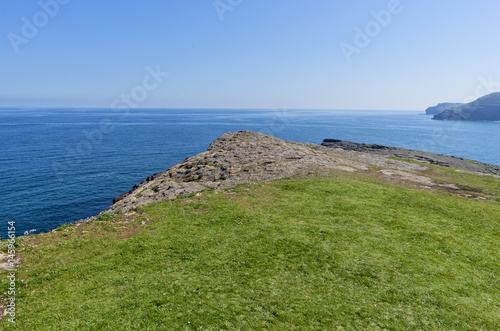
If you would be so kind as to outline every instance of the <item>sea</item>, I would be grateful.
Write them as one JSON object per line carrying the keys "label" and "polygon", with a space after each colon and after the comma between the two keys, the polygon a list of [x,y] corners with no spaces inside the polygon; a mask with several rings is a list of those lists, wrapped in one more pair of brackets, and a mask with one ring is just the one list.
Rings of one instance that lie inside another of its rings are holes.
{"label": "sea", "polygon": [[69,109],[3,108],[0,112],[0,187],[1,192],[0,215],[0,238],[7,238],[8,222],[14,222],[17,235],[46,232],[65,224],[96,215],[110,206],[114,197],[131,189],[133,185],[155,173],[163,171],[184,159],[206,150],[211,142],[223,133],[245,130],[262,132],[287,140],[320,144],[326,138],[387,145],[467,158],[500,166],[500,122],[435,121],[421,111],[388,111],[253,109]]}

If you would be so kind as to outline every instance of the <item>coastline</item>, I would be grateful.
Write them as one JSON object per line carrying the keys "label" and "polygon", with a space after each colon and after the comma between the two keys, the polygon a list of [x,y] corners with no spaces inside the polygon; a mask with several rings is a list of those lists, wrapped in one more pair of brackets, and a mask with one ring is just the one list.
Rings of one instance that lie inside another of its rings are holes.
{"label": "coastline", "polygon": [[[49,232],[20,237],[16,241],[16,256],[20,263],[15,275],[19,293],[16,299],[16,313],[30,315],[30,323],[57,327],[63,321],[77,330],[83,327],[116,329],[139,320],[156,329],[169,324],[179,329],[188,324],[221,327],[221,315],[234,328],[241,324],[240,317],[260,323],[271,317],[279,330],[297,327],[297,318],[303,318],[306,324],[317,319],[303,315],[322,316],[326,325],[334,326],[354,316],[368,328],[374,320],[386,323],[387,310],[408,311],[412,314],[397,315],[392,327],[429,326],[429,321],[439,321],[439,327],[495,325],[498,321],[492,314],[498,290],[492,285],[498,274],[497,261],[500,206],[500,176],[455,168],[434,162],[374,154],[398,151],[392,147],[328,140],[324,143],[349,144],[351,150],[282,140],[262,133],[244,131],[224,134],[215,140],[205,152],[193,156],[161,173],[153,175],[116,201],[113,209],[85,221],[65,225]],[[339,307],[348,312],[363,309],[372,315],[336,314]],[[463,314],[463,310],[476,312],[473,321]],[[408,316],[424,317],[409,324]],[[120,319],[109,319],[110,314],[120,314]],[[10,279],[0,278],[3,285],[10,283]],[[8,310],[4,305],[0,310],[0,316]],[[19,329],[26,329],[24,318]],[[325,307],[332,313],[325,316]]]}
{"label": "coastline", "polygon": [[[150,177],[116,200],[111,209],[85,221],[63,225],[47,233],[23,236],[16,239],[16,282],[19,292],[16,302],[16,314],[30,314],[30,324],[60,326],[62,319],[79,330],[83,323],[93,329],[102,328],[104,322],[110,330],[140,320],[151,322],[151,314],[155,314],[154,329],[168,324],[180,328],[188,324],[222,327],[220,315],[235,328],[243,318],[264,321],[271,315],[279,329],[292,329],[306,310],[319,317],[327,306],[332,313],[322,320],[330,326],[353,317],[369,326],[375,320],[383,323],[385,315],[378,308],[415,312],[421,310],[422,322],[408,324],[408,315],[399,316],[393,325],[409,328],[436,320],[443,327],[442,315],[448,316],[446,326],[472,325],[462,311],[475,311],[474,327],[493,326],[498,321],[491,314],[498,291],[491,281],[497,279],[498,223],[500,212],[500,176],[489,173],[457,169],[414,151],[405,158],[376,153],[403,153],[395,147],[359,144],[329,139],[324,144],[338,144],[330,147],[282,140],[262,133],[242,131],[227,133],[214,140],[207,150]],[[347,302],[344,311],[358,311],[360,307],[375,315],[333,315],[339,306]],[[387,300],[387,293],[397,293],[396,300]],[[11,279],[0,278],[2,285],[11,284]],[[9,309],[4,305],[0,310],[0,318]],[[416,292],[421,293],[425,300],[415,300]],[[109,319],[110,314],[120,314],[121,319]],[[456,162],[470,162],[453,157]],[[457,287],[464,294],[457,297]],[[447,305],[435,305],[436,300]]]}
{"label": "coastline", "polygon": [[[336,169],[351,172],[370,172],[373,167],[379,168],[378,172],[397,181],[402,180],[413,186],[421,182],[420,188],[440,190],[439,184],[414,173],[410,178],[405,172],[410,173],[427,169],[426,164],[452,168],[461,171],[479,175],[487,175],[500,178],[500,167],[481,162],[458,157],[380,145],[357,143],[326,138],[321,145],[286,141],[264,134],[250,131],[228,132],[213,141],[207,151],[188,158],[163,172],[155,173],[136,185],[130,190],[116,197],[109,209],[102,211],[99,215],[107,213],[124,213],[136,207],[195,193],[208,189],[221,190],[231,188],[241,184],[262,182],[319,171]],[[419,164],[405,162],[405,160],[415,161]],[[456,190],[460,195],[460,190],[457,186]]]}

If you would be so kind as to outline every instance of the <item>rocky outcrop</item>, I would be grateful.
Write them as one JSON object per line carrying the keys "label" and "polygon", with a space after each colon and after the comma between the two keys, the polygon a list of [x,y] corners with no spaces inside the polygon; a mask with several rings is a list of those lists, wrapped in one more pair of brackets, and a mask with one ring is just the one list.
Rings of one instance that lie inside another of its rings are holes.
{"label": "rocky outcrop", "polygon": [[320,145],[333,148],[340,148],[346,150],[352,150],[360,152],[374,151],[375,150],[384,151],[397,150],[397,148],[393,147],[386,146],[374,144],[369,144],[359,143],[348,141],[333,139],[324,139],[323,143]]}
{"label": "rocky outcrop", "polygon": [[500,121],[500,92],[493,93],[480,98],[473,102],[441,112],[432,118],[436,120],[461,120],[484,121]]}
{"label": "rocky outcrop", "polygon": [[436,115],[446,110],[447,110],[464,105],[461,103],[440,103],[436,106],[430,107],[426,109],[426,114],[429,115]]}
{"label": "rocky outcrop", "polygon": [[122,212],[138,206],[200,191],[204,189],[225,189],[244,183],[260,182],[303,174],[322,169],[338,169],[346,171],[358,171],[367,170],[373,166],[399,170],[423,170],[424,166],[389,159],[352,151],[339,150],[313,144],[286,141],[261,133],[244,131],[238,132],[226,133],[212,142],[207,151],[189,158],[171,167],[164,172],[155,174],[144,181],[134,186],[132,190],[116,197],[108,212]]}
{"label": "rocky outcrop", "polygon": [[414,160],[447,167],[486,174],[500,175],[500,167],[493,165],[472,160],[451,156],[407,149],[373,144],[368,144],[332,139],[325,139],[321,145],[331,148],[355,151],[384,156],[394,157]]}
{"label": "rocky outcrop", "polygon": [[388,158],[390,156],[413,159],[435,164],[488,174],[500,173],[500,168],[482,163],[458,158],[379,145],[362,144],[326,138],[322,145],[286,141],[261,133],[246,131],[225,133],[211,143],[207,151],[186,159],[163,172],[152,175],[142,182],[134,186],[132,190],[115,198],[111,207],[105,212],[122,213],[139,206],[201,191],[205,189],[221,190],[245,183],[255,183],[299,175],[303,175],[322,170],[336,170],[352,172],[362,172],[400,183],[417,183],[417,187],[429,189],[440,189],[448,186],[436,183],[430,178],[423,176],[421,172],[429,169],[423,164],[416,164]]}
{"label": "rocky outcrop", "polygon": [[384,156],[395,157],[403,159],[409,159],[417,161],[425,162],[445,167],[450,167],[463,170],[476,172],[485,174],[500,175],[500,167],[490,164],[458,157],[419,151],[396,147],[371,144],[367,144],[357,143],[350,141],[331,139],[325,139],[321,145],[327,147],[373,154]]}

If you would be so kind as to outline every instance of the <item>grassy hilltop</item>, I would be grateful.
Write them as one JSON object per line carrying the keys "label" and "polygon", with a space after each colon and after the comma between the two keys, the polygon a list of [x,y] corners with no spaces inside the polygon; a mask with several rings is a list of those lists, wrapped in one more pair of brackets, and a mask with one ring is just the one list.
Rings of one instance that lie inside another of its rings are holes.
{"label": "grassy hilltop", "polygon": [[[17,321],[13,329],[25,330],[172,329],[336,329],[475,329],[494,330],[500,328],[500,261],[500,185],[490,178],[461,174],[454,178],[449,174],[437,174],[443,178],[477,187],[488,200],[479,200],[405,188],[360,175],[340,172],[279,180],[262,184],[244,185],[217,194],[213,191],[141,207],[128,216],[102,215],[92,222],[62,226],[56,232],[24,237],[18,248],[24,259],[18,273]],[[2,286],[7,286],[6,278],[2,277]],[[9,324],[5,318],[1,323],[4,327]]]}
{"label": "grassy hilltop", "polygon": [[[89,222],[65,225],[50,233],[19,237],[17,250],[23,261],[17,272],[16,324],[12,325],[6,318],[0,321],[0,327],[16,330],[247,330],[259,329],[280,330],[298,329],[395,330],[499,330],[500,323],[500,178],[459,172],[453,169],[414,161],[396,160],[416,166],[425,165],[418,173],[441,185],[442,190],[420,188],[403,181],[380,175],[380,168],[374,166],[355,172],[338,169],[326,169],[260,183],[249,183],[219,190],[210,189],[176,198],[133,208],[123,214],[103,214]],[[5,271],[0,277],[1,288],[9,287]]]}

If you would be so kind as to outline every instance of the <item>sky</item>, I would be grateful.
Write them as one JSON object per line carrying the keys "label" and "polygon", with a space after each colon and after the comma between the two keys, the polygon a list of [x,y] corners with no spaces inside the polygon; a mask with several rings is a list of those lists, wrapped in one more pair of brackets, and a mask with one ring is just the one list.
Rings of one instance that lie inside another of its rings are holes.
{"label": "sky", "polygon": [[378,0],[356,1],[325,0],[89,0],[2,0],[0,15],[0,107],[66,107],[207,108],[320,109],[422,110],[441,102],[466,102],[492,92],[500,91],[500,19],[500,1],[496,0]]}

